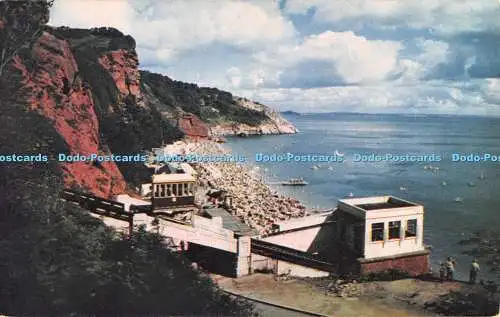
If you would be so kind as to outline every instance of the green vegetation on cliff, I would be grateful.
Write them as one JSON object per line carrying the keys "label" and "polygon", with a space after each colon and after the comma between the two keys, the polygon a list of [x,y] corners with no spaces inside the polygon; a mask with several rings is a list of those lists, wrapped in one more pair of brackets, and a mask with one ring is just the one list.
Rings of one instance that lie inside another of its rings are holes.
{"label": "green vegetation on cliff", "polygon": [[173,80],[166,76],[146,71],[141,71],[141,83],[143,93],[151,100],[156,100],[155,104],[160,111],[175,114],[180,111],[193,113],[198,116],[202,120],[211,124],[224,123],[242,123],[255,126],[269,119],[263,112],[245,108],[238,104],[233,98],[231,93],[214,88],[200,87],[195,84],[186,83]]}

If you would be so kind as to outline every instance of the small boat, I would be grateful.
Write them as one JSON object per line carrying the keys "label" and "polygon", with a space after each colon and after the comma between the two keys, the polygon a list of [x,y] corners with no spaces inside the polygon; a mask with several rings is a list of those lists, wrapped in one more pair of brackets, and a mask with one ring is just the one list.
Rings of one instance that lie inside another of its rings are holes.
{"label": "small boat", "polygon": [[351,191],[347,196],[347,197],[351,198],[355,196],[354,195]]}
{"label": "small boat", "polygon": [[308,184],[308,183],[301,178],[297,179],[293,178],[290,178],[289,180],[281,182],[281,185],[286,186],[304,186]]}
{"label": "small boat", "polygon": [[334,170],[334,169],[331,165],[330,167],[329,165],[328,170]]}
{"label": "small boat", "polygon": [[314,170],[315,170],[319,169],[319,167],[315,165],[310,168]]}
{"label": "small boat", "polygon": [[447,186],[447,182],[446,181],[442,181],[441,184],[443,186]]}
{"label": "small boat", "polygon": [[482,180],[484,180],[486,177],[484,172],[482,172],[480,176],[478,178]]}
{"label": "small boat", "polygon": [[474,187],[476,185],[474,183],[469,181],[468,183],[467,181],[467,185],[470,187]]}
{"label": "small boat", "polygon": [[226,140],[225,139],[221,137],[218,137],[213,140],[217,143],[226,143]]}
{"label": "small boat", "polygon": [[453,200],[458,203],[463,202],[463,198],[461,197],[457,197]]}
{"label": "small boat", "polygon": [[400,187],[400,191],[407,191],[407,188],[402,186]]}

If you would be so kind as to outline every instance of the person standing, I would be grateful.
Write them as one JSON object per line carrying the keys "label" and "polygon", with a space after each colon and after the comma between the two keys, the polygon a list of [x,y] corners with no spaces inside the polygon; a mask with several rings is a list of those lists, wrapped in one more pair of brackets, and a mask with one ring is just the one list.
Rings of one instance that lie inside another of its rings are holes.
{"label": "person standing", "polygon": [[471,284],[475,284],[476,282],[478,273],[480,269],[479,265],[476,259],[473,259],[472,263],[471,264],[469,275],[469,283]]}
{"label": "person standing", "polygon": [[455,264],[456,264],[455,260],[450,257],[448,257],[446,263],[446,279],[452,281],[453,279],[455,268]]}
{"label": "person standing", "polygon": [[443,282],[444,282],[446,274],[446,270],[445,263],[441,262],[440,263],[439,271],[440,281]]}

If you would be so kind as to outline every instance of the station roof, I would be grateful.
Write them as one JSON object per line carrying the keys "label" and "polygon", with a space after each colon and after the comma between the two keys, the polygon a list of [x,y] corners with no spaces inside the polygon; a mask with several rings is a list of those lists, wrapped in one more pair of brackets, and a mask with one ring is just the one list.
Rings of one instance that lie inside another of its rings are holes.
{"label": "station roof", "polygon": [[373,197],[353,198],[338,200],[338,207],[343,210],[352,212],[360,216],[374,217],[381,212],[389,212],[406,213],[416,208],[420,210],[418,213],[423,212],[423,208],[421,205],[399,198],[391,196],[377,196]]}
{"label": "station roof", "polygon": [[229,213],[226,209],[214,207],[214,208],[203,209],[210,217],[222,217],[222,224],[223,228],[230,230],[239,235],[250,236],[257,235],[258,232],[239,220],[238,218]]}
{"label": "station roof", "polygon": [[169,174],[164,173],[160,174],[154,174],[152,177],[152,183],[166,183],[185,182],[194,182],[197,180],[192,175],[184,173],[173,174]]}

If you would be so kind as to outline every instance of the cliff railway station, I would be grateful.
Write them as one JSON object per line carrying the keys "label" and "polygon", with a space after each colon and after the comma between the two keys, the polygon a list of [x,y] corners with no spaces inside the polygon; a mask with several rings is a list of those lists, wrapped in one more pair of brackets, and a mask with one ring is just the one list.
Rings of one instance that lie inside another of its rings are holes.
{"label": "cliff railway station", "polygon": [[423,244],[423,206],[391,196],[342,199],[332,211],[275,223],[272,233],[262,236],[227,210],[231,203],[231,197],[223,191],[214,189],[203,193],[206,199],[200,201],[195,170],[187,163],[152,166],[154,172],[149,182],[142,185],[140,198],[120,194],[112,201],[65,189],[60,196],[89,210],[93,216],[101,218],[107,225],[129,233],[141,225],[166,237],[169,247],[179,252],[183,252],[194,262],[211,272],[236,277],[247,275],[257,271],[271,271],[276,274],[286,274],[305,277],[316,277],[327,276],[333,273],[352,273],[363,274],[391,269],[399,269],[415,276],[427,273],[429,269],[429,252]]}

